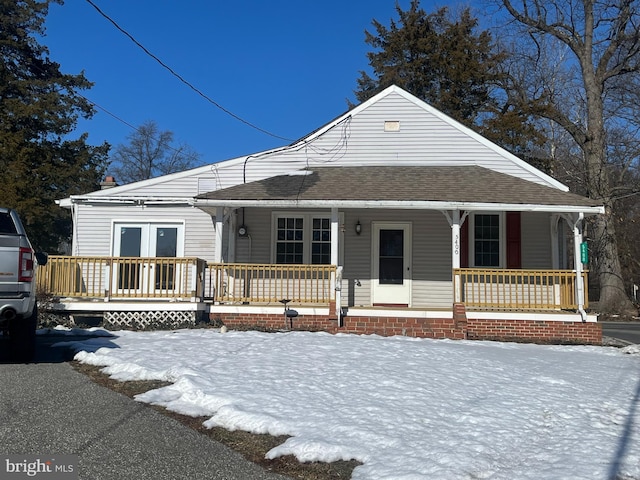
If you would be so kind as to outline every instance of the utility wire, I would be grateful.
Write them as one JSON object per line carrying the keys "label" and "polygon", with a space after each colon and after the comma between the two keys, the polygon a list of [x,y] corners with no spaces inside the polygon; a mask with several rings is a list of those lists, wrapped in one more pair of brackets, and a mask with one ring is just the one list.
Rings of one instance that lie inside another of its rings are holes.
{"label": "utility wire", "polygon": [[[107,109],[76,90],[73,90],[73,94],[83,99],[91,105],[104,112],[116,120],[122,123],[140,134],[144,134],[140,128],[135,126]],[[165,143],[163,145],[167,148],[176,152],[177,153],[183,153],[178,149],[169,144]],[[46,73],[45,70],[34,64],[32,67],[37,70],[41,73]],[[160,143],[160,139],[151,135],[148,135],[151,139],[159,143]],[[62,89],[57,91],[62,94]]]}
{"label": "utility wire", "polygon": [[[74,92],[75,94],[82,98],[93,106],[107,114],[116,120],[120,122],[134,130],[140,134],[145,135],[140,128],[133,125],[107,109],[100,105],[78,92]],[[168,149],[173,151],[179,154],[183,153],[181,150],[174,147],[168,143],[162,143],[162,145]],[[160,139],[151,135],[147,135],[152,139],[160,144],[161,143]]]}
{"label": "utility wire", "polygon": [[116,22],[105,13],[91,0],[86,0],[97,12],[112,24],[122,33],[130,39],[135,44],[164,68],[199,95],[219,109],[230,116],[256,130],[275,138],[291,142],[291,139],[277,135],[257,126],[235,114],[212,99],[192,84],[185,79],[159,58],[152,53]]}

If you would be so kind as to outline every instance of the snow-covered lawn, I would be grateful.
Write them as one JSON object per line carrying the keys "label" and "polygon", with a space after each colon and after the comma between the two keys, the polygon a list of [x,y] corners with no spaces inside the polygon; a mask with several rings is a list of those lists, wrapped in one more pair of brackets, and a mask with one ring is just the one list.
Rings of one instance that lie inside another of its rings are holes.
{"label": "snow-covered lawn", "polygon": [[136,400],[160,405],[183,414],[209,417],[205,425],[292,437],[268,453],[269,458],[292,454],[302,461],[356,459],[364,463],[353,471],[353,479],[605,479],[640,479],[640,347],[632,346],[622,350],[609,347],[553,346],[508,343],[456,341],[296,332],[281,333],[235,332],[221,333],[217,330],[182,330],[171,332],[115,332],[113,337],[101,337],[74,344],[78,361],[107,367],[103,371],[120,380],[158,379],[172,381],[173,385],[139,395]]}

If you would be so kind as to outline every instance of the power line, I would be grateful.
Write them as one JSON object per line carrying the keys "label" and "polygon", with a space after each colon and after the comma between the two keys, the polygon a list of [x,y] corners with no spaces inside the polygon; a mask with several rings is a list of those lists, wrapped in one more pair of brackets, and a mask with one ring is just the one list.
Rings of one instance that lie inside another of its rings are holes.
{"label": "power line", "polygon": [[158,57],[152,53],[116,22],[105,13],[91,0],[86,0],[97,12],[112,24],[148,55],[174,76],[194,91],[203,98],[225,113],[248,126],[272,137],[290,142],[292,139],[277,135],[259,127],[235,114],[212,99],[180,75]]}
{"label": "power line", "polygon": [[[133,125],[107,109],[100,105],[78,92],[73,92],[77,95],[82,98],[93,106],[100,110],[104,112],[116,120],[120,122],[134,130],[140,134],[144,135],[143,131],[140,128]],[[162,143],[165,147],[177,153],[182,153],[180,150],[167,143]],[[148,135],[151,139],[159,143],[160,143],[160,139],[152,135]]]}
{"label": "power line", "polygon": [[[141,128],[135,126],[107,109],[76,90],[73,90],[73,95],[80,97],[94,107],[104,112],[116,120],[122,123],[140,134],[144,134]],[[181,153],[181,150],[177,149],[169,144],[165,143],[166,148],[174,151],[177,153]],[[41,73],[47,73],[41,68],[35,64],[31,67],[37,70]],[[151,135],[147,135],[156,142],[160,143],[160,139]],[[62,94],[62,89],[58,91]]]}

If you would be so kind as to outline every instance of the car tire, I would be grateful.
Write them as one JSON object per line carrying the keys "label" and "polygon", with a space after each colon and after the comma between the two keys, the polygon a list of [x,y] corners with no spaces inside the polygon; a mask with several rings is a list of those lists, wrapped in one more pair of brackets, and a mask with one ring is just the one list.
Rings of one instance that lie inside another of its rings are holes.
{"label": "car tire", "polygon": [[31,315],[27,318],[15,318],[9,330],[9,345],[11,360],[23,363],[29,362],[33,360],[35,356],[36,344],[36,331],[38,315],[37,306],[35,306]]}

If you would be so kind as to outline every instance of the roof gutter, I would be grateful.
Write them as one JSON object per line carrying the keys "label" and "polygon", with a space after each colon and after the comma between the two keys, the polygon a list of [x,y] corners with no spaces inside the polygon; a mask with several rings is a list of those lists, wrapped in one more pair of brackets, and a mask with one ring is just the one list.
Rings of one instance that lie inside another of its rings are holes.
{"label": "roof gutter", "polygon": [[172,198],[162,197],[119,196],[100,197],[87,195],[78,195],[55,201],[59,206],[66,208],[71,208],[71,206],[76,204],[93,205],[136,205],[140,206],[144,205],[163,206],[192,206],[193,202],[193,198],[183,197],[176,197]]}
{"label": "roof gutter", "polygon": [[328,208],[332,207],[341,208],[412,209],[483,211],[516,211],[539,212],[575,213],[582,213],[586,215],[604,214],[604,206],[551,205],[533,204],[489,203],[461,202],[402,200],[274,200],[259,199],[249,200],[232,200],[192,199],[192,205],[199,208],[226,207],[234,208],[249,207],[298,208],[302,207],[311,208]]}

